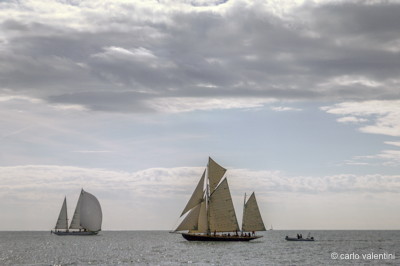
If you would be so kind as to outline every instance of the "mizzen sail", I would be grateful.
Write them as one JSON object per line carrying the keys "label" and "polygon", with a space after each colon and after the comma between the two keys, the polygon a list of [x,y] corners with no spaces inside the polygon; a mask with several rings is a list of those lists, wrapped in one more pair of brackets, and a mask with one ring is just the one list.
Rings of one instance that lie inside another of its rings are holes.
{"label": "mizzen sail", "polygon": [[244,205],[243,219],[242,224],[242,230],[245,231],[266,231],[256,199],[254,191],[248,200]]}

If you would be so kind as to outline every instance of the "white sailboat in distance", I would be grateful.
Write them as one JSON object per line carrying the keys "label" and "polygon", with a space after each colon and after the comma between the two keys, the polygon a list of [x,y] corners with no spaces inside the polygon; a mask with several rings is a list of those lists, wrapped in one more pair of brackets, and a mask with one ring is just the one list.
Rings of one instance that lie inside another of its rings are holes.
{"label": "white sailboat in distance", "polygon": [[57,235],[96,235],[101,230],[102,218],[102,212],[100,204],[97,198],[93,195],[87,192],[82,189],[80,194],[74,214],[71,223],[68,228],[68,220],[67,209],[66,196],[64,199],[56,224],[54,232],[53,229],[51,232]]}
{"label": "white sailboat in distance", "polygon": [[182,236],[189,241],[248,241],[262,237],[262,236],[255,235],[255,231],[265,231],[265,227],[253,192],[248,201],[244,203],[244,210],[242,226],[242,231],[240,230],[233,204],[228,184],[227,178],[223,178],[225,174],[226,169],[217,164],[213,159],[209,157],[209,162],[196,188],[181,215],[181,217],[186,214],[186,216],[174,231],[177,232],[183,231]]}

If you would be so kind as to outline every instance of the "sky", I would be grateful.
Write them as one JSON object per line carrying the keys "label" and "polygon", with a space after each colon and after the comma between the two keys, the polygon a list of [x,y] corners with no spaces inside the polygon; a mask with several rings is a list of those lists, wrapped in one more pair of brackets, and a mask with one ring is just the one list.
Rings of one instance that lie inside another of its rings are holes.
{"label": "sky", "polygon": [[103,212],[103,230],[173,230],[210,157],[229,170],[226,174],[240,222],[244,193],[255,192],[265,225],[277,229],[400,229],[400,25],[400,1],[327,1],[187,0],[167,1],[55,0],[25,1],[0,0],[0,230],[49,230],[54,228],[63,200],[67,196],[68,213],[71,218],[81,187],[99,199]]}

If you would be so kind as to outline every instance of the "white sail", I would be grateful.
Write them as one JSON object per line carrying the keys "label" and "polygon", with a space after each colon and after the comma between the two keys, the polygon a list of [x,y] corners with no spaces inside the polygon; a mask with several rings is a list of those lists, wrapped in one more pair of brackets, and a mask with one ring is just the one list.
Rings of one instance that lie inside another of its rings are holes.
{"label": "white sail", "polygon": [[101,207],[99,202],[95,196],[89,193],[82,190],[81,197],[82,195],[82,200],[80,206],[80,223],[81,227],[89,231],[99,231],[101,230],[102,218],[102,212]]}
{"label": "white sail", "polygon": [[200,203],[203,199],[204,192],[204,188],[205,170],[198,184],[191,197],[183,211],[181,215],[181,216]]}
{"label": "white sail", "polygon": [[231,196],[228,184],[227,179],[224,179],[221,183],[210,196],[209,209],[209,226],[211,232],[215,231],[222,232],[230,232],[234,231],[239,230],[239,226],[237,220]]}
{"label": "white sail", "polygon": [[221,166],[214,161],[211,157],[209,157],[208,170],[208,176],[210,188],[210,193],[214,193],[213,192],[224,175],[226,171],[226,169]]}
{"label": "white sail", "polygon": [[68,229],[68,223],[67,210],[66,197],[65,197],[63,202],[62,207],[59,214],[55,228],[56,229]]}
{"label": "white sail", "polygon": [[183,230],[197,231],[198,229],[198,223],[199,215],[201,207],[201,204],[198,204],[198,205],[191,209],[190,211],[184,219],[180,224],[175,230],[176,231],[185,231]]}
{"label": "white sail", "polygon": [[82,190],[77,203],[73,217],[69,228],[72,229],[82,229],[81,225],[80,224],[80,219],[81,207],[80,209],[82,198],[83,192],[83,188]]}
{"label": "white sail", "polygon": [[245,231],[264,231],[266,230],[259,210],[254,191],[248,200],[246,204],[245,202],[244,208],[242,226],[242,230]]}

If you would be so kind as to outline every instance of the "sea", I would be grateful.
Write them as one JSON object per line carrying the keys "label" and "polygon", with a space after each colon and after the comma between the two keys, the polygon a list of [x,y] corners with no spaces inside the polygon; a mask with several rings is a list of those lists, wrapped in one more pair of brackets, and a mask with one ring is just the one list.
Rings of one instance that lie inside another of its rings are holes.
{"label": "sea", "polygon": [[[377,265],[400,265],[400,231],[293,231],[271,230],[260,233],[264,237],[250,242],[190,242],[182,238],[181,234],[171,233],[164,231],[102,231],[98,236],[57,236],[49,232],[39,231],[20,231],[16,232],[6,231],[0,232],[0,265],[186,265],[190,264],[199,265],[364,265],[368,264]],[[285,236],[295,237],[300,232],[305,238],[309,233],[315,238],[315,242],[291,242],[285,240]]]}

